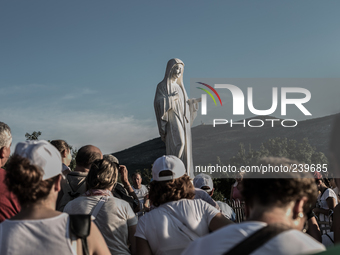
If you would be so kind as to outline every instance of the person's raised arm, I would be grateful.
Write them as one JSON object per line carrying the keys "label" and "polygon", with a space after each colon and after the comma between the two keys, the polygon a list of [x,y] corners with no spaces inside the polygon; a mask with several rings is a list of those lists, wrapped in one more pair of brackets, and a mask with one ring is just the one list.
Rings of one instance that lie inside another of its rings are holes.
{"label": "person's raised arm", "polygon": [[125,165],[120,165],[119,170],[119,171],[121,175],[121,180],[123,184],[125,189],[128,191],[129,195],[133,197],[134,199],[138,204],[138,205],[134,211],[136,213],[140,211],[140,207],[138,198],[129,182],[128,177],[128,171]]}

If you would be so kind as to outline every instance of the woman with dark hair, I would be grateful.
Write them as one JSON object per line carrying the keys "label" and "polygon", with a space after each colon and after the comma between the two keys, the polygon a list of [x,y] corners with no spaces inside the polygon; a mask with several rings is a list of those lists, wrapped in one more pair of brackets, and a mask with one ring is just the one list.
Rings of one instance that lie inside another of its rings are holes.
{"label": "woman with dark hair", "polygon": [[[320,173],[315,172],[314,176],[316,177],[315,180],[318,189],[320,193],[319,194],[317,198],[317,207],[313,209],[313,212],[318,216],[320,221],[322,221],[329,222],[329,221],[334,209],[338,203],[337,195],[336,194],[333,190],[326,185]],[[322,227],[324,226],[319,226]]]}
{"label": "woman with dark hair", "polygon": [[[247,221],[238,224],[230,225],[192,243],[181,255],[186,255],[193,254],[198,255],[202,254],[217,255],[227,254],[280,255],[310,254],[325,250],[324,246],[313,238],[303,232],[304,226],[307,219],[307,214],[314,203],[317,192],[315,182],[311,175],[307,172],[299,172],[295,173],[285,172],[278,172],[272,173],[264,172],[262,173],[246,173],[243,183],[242,194],[245,200]],[[269,165],[277,169],[289,169],[290,165],[299,163],[283,158],[263,158],[258,165]]]}
{"label": "woman with dark hair", "polygon": [[[92,214],[95,218],[94,222],[95,222],[102,234],[112,254],[135,254],[135,239],[134,235],[136,230],[137,219],[130,205],[125,201],[117,198],[112,195],[111,191],[114,187],[117,181],[118,171],[123,171],[126,166],[120,166],[109,159],[102,159],[94,161],[86,178],[87,191],[79,197],[71,201],[65,206],[64,211],[70,214],[76,214],[80,213],[85,214]],[[131,252],[129,249],[128,243],[131,243]]]}
{"label": "woman with dark hair", "polygon": [[62,159],[62,173],[65,175],[71,172],[71,170],[69,167],[70,164],[72,159],[71,150],[70,146],[68,145],[66,141],[62,140],[55,140],[51,141],[51,144],[57,148],[61,155]]}
{"label": "woman with dark hair", "polygon": [[[9,188],[19,199],[22,209],[17,215],[8,220],[5,220],[0,226],[0,254],[20,254],[51,255],[70,254],[79,255],[83,253],[81,240],[76,238],[71,230],[70,224],[70,215],[56,211],[55,208],[58,192],[60,191],[60,185],[62,165],[60,153],[56,148],[46,141],[28,141],[26,142],[17,144],[14,155],[9,161],[6,170],[6,182]],[[109,254],[109,251],[101,234],[96,226],[91,221],[90,233],[87,239],[87,245],[89,254]]]}
{"label": "woman with dark hair", "polygon": [[150,184],[149,198],[152,204],[156,208],[147,213],[139,220],[135,236],[137,240],[137,249],[139,253],[144,255],[155,254],[179,254],[188,246],[190,242],[197,238],[205,235],[232,222],[223,216],[217,209],[200,199],[193,199],[195,195],[195,190],[186,172],[183,162],[175,156],[168,155],[159,158],[154,162],[152,170],[153,181]]}

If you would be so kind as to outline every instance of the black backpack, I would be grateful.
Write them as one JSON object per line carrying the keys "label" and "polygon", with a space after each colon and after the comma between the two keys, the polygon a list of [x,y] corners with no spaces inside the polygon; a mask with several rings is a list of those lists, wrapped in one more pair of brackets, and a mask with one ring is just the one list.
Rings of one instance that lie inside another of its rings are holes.
{"label": "black backpack", "polygon": [[134,212],[139,208],[139,201],[137,201],[132,197],[128,195],[124,187],[118,183],[117,183],[115,187],[112,191],[114,197],[121,199],[129,203]]}
{"label": "black backpack", "polygon": [[70,219],[70,229],[71,231],[76,237],[81,239],[82,245],[83,254],[85,255],[89,255],[89,253],[87,241],[87,237],[88,237],[90,233],[91,219],[91,215],[69,215]]}

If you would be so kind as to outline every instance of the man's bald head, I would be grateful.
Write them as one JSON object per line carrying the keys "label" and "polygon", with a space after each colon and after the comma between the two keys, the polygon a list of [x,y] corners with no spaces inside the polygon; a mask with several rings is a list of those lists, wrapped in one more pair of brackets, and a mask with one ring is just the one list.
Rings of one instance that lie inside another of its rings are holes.
{"label": "man's bald head", "polygon": [[87,145],[85,146],[84,146],[79,149],[75,161],[76,159],[76,166],[78,167],[82,167],[88,169],[90,169],[91,166],[94,161],[98,159],[102,159],[103,157],[102,153],[99,148],[96,147],[92,145]]}

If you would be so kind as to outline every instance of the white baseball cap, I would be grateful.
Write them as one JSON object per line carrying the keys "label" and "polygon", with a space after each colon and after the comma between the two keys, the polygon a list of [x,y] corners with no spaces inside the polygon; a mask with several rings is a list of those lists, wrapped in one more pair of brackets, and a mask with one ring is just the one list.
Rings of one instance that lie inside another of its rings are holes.
{"label": "white baseball cap", "polygon": [[202,173],[197,175],[196,175],[193,181],[195,188],[200,188],[200,189],[205,186],[209,187],[209,189],[204,189],[208,192],[211,192],[213,189],[213,182],[210,176],[206,174]]}
{"label": "white baseball cap", "polygon": [[44,140],[36,140],[32,141],[28,141],[17,143],[14,154],[21,156],[30,160],[31,164],[39,166],[44,172],[43,176],[43,180],[45,180],[58,175],[58,174],[62,174],[62,161],[60,152],[51,144]]}
{"label": "white baseball cap", "polygon": [[[156,160],[153,165],[152,170],[152,180],[155,181],[164,181],[176,179],[183,176],[185,173],[186,175],[186,169],[183,162],[178,158],[176,156],[170,155],[164,155]],[[168,176],[159,176],[160,172],[165,171],[168,170],[172,172],[172,175]]]}

